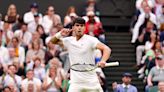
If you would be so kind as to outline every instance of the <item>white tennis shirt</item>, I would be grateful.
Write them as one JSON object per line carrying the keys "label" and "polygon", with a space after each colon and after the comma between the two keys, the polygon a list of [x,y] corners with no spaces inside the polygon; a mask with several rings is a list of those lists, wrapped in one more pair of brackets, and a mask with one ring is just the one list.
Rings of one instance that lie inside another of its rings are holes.
{"label": "white tennis shirt", "polygon": [[[101,42],[96,38],[89,35],[85,35],[87,34],[83,35],[79,40],[76,40],[76,37],[70,36],[72,37],[66,37],[62,39],[64,46],[68,49],[70,62],[70,65],[78,63],[83,64],[83,63],[88,64],[95,64],[95,56],[94,52],[96,48],[97,43]],[[72,70],[70,70],[70,73],[71,83],[93,83],[97,82],[98,84],[98,79],[95,71],[85,72],[79,72]]]}

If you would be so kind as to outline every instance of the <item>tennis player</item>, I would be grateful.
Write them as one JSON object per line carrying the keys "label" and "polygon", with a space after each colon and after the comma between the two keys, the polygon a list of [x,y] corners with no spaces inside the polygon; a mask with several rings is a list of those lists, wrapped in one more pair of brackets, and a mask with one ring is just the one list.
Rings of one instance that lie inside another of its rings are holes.
{"label": "tennis player", "polygon": [[[79,63],[84,64],[84,63],[89,64],[95,64],[95,57],[94,50],[99,49],[102,51],[102,57],[99,63],[97,64],[101,67],[105,67],[106,61],[108,60],[111,53],[111,49],[107,46],[99,41],[98,39],[94,37],[83,33],[85,29],[85,21],[83,18],[79,17],[75,19],[73,23],[72,29],[63,29],[59,32],[55,34],[55,35],[51,40],[51,42],[55,44],[58,43],[59,40],[62,41],[63,45],[67,48],[69,54],[70,64],[71,65]],[[98,78],[96,74],[96,71],[84,72],[80,72],[72,70],[70,70],[70,87],[68,92],[103,92],[103,91],[100,85]],[[72,36],[67,36],[70,34],[71,30],[75,34]]]}

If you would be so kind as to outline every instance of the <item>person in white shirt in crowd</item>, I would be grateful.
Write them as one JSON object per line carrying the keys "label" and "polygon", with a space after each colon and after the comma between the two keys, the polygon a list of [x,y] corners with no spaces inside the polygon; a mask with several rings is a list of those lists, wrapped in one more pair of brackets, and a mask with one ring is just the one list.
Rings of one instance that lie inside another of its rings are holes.
{"label": "person in white shirt in crowd", "polygon": [[34,77],[34,71],[30,69],[29,69],[26,74],[26,78],[22,81],[21,86],[21,91],[24,92],[29,92],[27,91],[28,89],[28,85],[31,83],[33,83],[34,88],[34,92],[41,92],[41,86],[42,84],[40,79]]}
{"label": "person in white shirt in crowd", "polygon": [[98,23],[100,22],[100,18],[96,16],[94,12],[92,11],[87,11],[86,16],[83,16],[83,19],[87,22],[88,21],[90,16],[94,17],[95,22],[99,22]]}
{"label": "person in white shirt in crowd", "polygon": [[162,0],[154,0],[154,6],[155,4],[154,11],[155,15],[157,16],[161,14],[162,12],[162,5],[163,7],[164,1]]}
{"label": "person in white shirt in crowd", "polygon": [[0,31],[0,63],[1,63],[3,67],[7,69],[7,65],[6,65],[9,59],[9,56],[8,49],[2,45],[2,37],[3,33],[2,35],[3,31],[1,29]]}
{"label": "person in white shirt in crowd", "polygon": [[55,66],[50,66],[47,72],[48,72],[48,73],[43,82],[42,86],[43,90],[45,90],[47,92],[60,92],[60,90],[62,82],[61,78],[58,76],[57,75],[57,67]]}
{"label": "person in white shirt in crowd", "polygon": [[30,33],[27,27],[27,24],[26,23],[22,23],[21,25],[21,29],[19,30],[17,30],[14,32],[14,36],[18,37],[20,41],[20,45],[26,48],[27,48],[27,47],[32,39],[32,36],[31,31]]}
{"label": "person in white shirt in crowd", "polygon": [[139,29],[143,23],[147,20],[149,20],[153,22],[153,24],[157,25],[157,19],[155,15],[155,13],[154,15],[151,11],[151,8],[149,6],[145,6],[144,9],[144,13],[140,14],[136,23],[133,30],[132,31],[132,36],[131,43],[135,43],[139,35]]}
{"label": "person in white shirt in crowd", "polygon": [[136,0],[136,9],[140,11],[140,13],[144,13],[144,7],[148,5],[150,8],[154,8],[155,4],[154,3],[155,0]]}
{"label": "person in white shirt in crowd", "polygon": [[7,22],[9,21],[4,21],[3,27],[2,31],[3,30],[4,39],[5,41],[5,45],[8,46],[11,40],[14,35],[14,34],[11,28],[9,23]]}
{"label": "person in white shirt in crowd", "polygon": [[37,14],[34,14],[34,21],[29,23],[27,27],[28,27],[29,32],[33,33],[34,32],[35,32],[38,25],[40,25],[42,24],[38,21],[40,20],[39,13],[35,13]]}
{"label": "person in white shirt in crowd", "polygon": [[43,14],[39,13],[38,8],[39,8],[38,4],[34,2],[34,4],[33,2],[30,6],[30,11],[25,13],[23,18],[24,22],[28,24],[34,22],[35,21],[34,14],[39,14],[39,24],[43,23],[42,22],[42,15]]}
{"label": "person in white shirt in crowd", "polygon": [[163,25],[164,23],[164,5],[162,5],[161,9],[161,13],[157,15],[155,16],[157,16],[158,28],[160,28],[162,23]]}
{"label": "person in white shirt in crowd", "polygon": [[12,64],[14,59],[18,57],[15,56],[15,49],[12,47],[8,47],[9,56],[8,63],[7,65],[11,65]]}
{"label": "person in white shirt in crowd", "polygon": [[51,28],[56,26],[56,25],[61,23],[61,17],[57,14],[56,14],[53,6],[48,6],[46,13],[46,15],[44,15],[43,19],[42,24],[45,30],[45,33],[48,34],[49,34]]}
{"label": "person in white shirt in crowd", "polygon": [[65,17],[64,18],[64,26],[66,26],[72,22],[71,16],[72,17],[77,17],[76,10],[77,9],[73,6],[70,6],[67,11],[67,13]]}
{"label": "person in white shirt in crowd", "polygon": [[31,80],[30,82],[29,80],[27,88],[27,92],[36,92],[36,88],[34,88],[34,84]]}
{"label": "person in white shirt in crowd", "polygon": [[33,63],[33,68],[32,68],[34,71],[34,76],[42,81],[43,81],[44,78],[46,74],[45,68],[42,66],[41,65],[41,59],[38,57],[36,57],[33,61],[34,65]]}
{"label": "person in white shirt in crowd", "polygon": [[19,60],[19,64],[22,69],[24,69],[25,55],[25,50],[21,45],[20,47],[19,40],[17,37],[13,37],[12,40],[11,47],[13,47],[15,52],[15,58],[16,56]]}
{"label": "person in white shirt in crowd", "polygon": [[11,86],[9,85],[14,83],[14,88],[18,91],[16,92],[20,92],[21,85],[22,79],[21,77],[15,74],[17,69],[18,68],[14,65],[10,65],[9,64],[7,73],[2,76],[1,75],[0,81],[1,79],[1,83],[3,87],[7,86]]}

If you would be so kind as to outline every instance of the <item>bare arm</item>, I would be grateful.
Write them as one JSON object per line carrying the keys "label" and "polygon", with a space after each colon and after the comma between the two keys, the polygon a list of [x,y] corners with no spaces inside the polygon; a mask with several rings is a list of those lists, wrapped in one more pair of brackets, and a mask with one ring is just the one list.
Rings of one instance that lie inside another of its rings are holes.
{"label": "bare arm", "polygon": [[60,40],[61,38],[69,35],[72,30],[63,28],[60,32],[56,33],[51,39],[50,41],[54,44],[57,44]]}
{"label": "bare arm", "polygon": [[149,73],[147,80],[148,87],[149,86],[153,86],[152,81],[152,77]]}
{"label": "bare arm", "polygon": [[47,78],[45,78],[42,84],[42,88],[43,90],[47,90],[51,85],[51,83],[49,84],[48,85]]}
{"label": "bare arm", "polygon": [[111,49],[109,47],[102,43],[98,43],[96,47],[96,48],[101,50],[102,52],[102,56],[101,61],[97,64],[100,65],[101,67],[105,67],[106,60],[107,61],[109,58],[111,53]]}

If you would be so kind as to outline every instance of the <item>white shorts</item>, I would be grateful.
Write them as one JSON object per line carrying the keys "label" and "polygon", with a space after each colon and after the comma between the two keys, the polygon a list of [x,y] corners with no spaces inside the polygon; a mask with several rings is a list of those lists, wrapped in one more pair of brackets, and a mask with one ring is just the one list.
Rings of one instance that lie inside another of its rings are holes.
{"label": "white shorts", "polygon": [[82,83],[71,83],[69,88],[68,92],[103,92],[101,85],[98,83],[95,84],[95,82],[93,86],[93,84],[91,85],[92,84]]}

